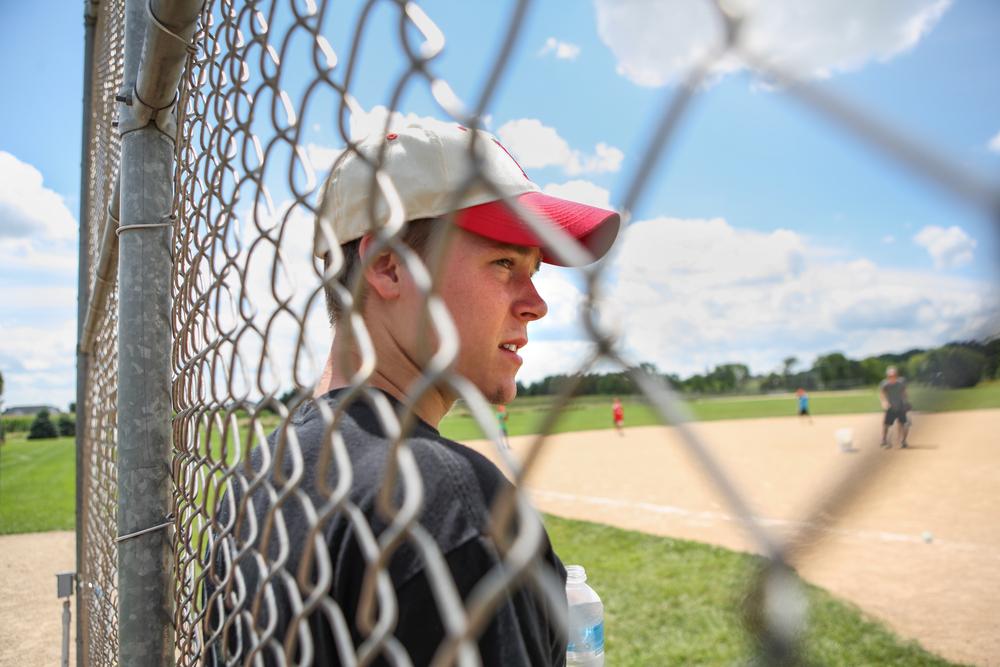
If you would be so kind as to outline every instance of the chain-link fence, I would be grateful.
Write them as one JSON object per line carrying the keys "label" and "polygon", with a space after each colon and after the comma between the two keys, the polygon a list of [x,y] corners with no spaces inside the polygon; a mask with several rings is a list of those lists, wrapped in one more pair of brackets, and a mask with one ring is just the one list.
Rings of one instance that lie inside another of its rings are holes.
{"label": "chain-link fence", "polygon": [[[566,383],[529,446],[516,461],[504,447],[486,396],[456,370],[456,326],[439,298],[442,252],[412,253],[403,246],[405,211],[391,182],[376,177],[382,157],[372,158],[371,197],[388,201],[385,224],[371,223],[375,247],[395,249],[418,280],[422,305],[416,328],[436,333],[437,355],[428,356],[402,404],[366,390],[378,361],[360,313],[358,283],[341,280],[344,260],[329,226],[319,226],[331,254],[328,264],[314,256],[314,222],[322,214],[333,158],[359,154],[349,118],[363,111],[355,99],[362,39],[375,12],[393,12],[408,66],[393,82],[387,119],[412,89],[423,89],[440,104],[442,118],[477,128],[515,51],[530,2],[514,3],[479,98],[460,102],[434,69],[446,37],[416,2],[366,1],[342,48],[335,51],[327,37],[347,24],[337,3],[208,0],[192,25],[166,16],[157,2],[128,4],[138,30],[127,38],[125,0],[102,0],[97,11],[86,161],[90,267],[84,289],[90,305],[81,348],[88,355],[82,450],[80,647],[84,664],[116,664],[139,626],[158,638],[153,653],[131,653],[139,662],[307,664],[326,649],[346,664],[410,660],[393,629],[408,610],[398,608],[392,562],[401,552],[421,566],[442,626],[434,664],[477,664],[477,639],[504,601],[521,589],[552,610],[556,632],[566,630],[561,584],[544,565],[545,534],[520,483],[533,470],[559,417],[571,402],[575,384]],[[755,584],[752,630],[767,661],[783,661],[793,654],[799,620],[774,611],[788,598],[787,570],[819,543],[816,539],[886,460],[864,454],[815,506],[796,534],[779,537],[763,527],[694,429],[684,403],[665,383],[632,364],[600,317],[599,299],[607,264],[579,268],[587,293],[580,320],[592,342],[591,352],[571,371],[581,375],[603,363],[625,368],[664,422],[675,426],[689,452],[770,563]],[[516,485],[498,496],[488,523],[497,554],[478,581],[459,584],[439,541],[421,518],[420,507],[432,493],[413,440],[419,397],[438,388],[462,398]],[[739,19],[712,5],[728,36],[718,49],[707,54],[665,104],[618,210],[634,211],[713,64],[734,56],[817,111],[996,218],[998,192],[826,92],[798,80],[742,47]],[[126,528],[120,515],[162,491],[155,481],[129,488],[119,482],[119,405],[143,396],[123,396],[124,372],[144,373],[143,355],[170,359],[170,413],[150,417],[169,421],[168,504],[143,506],[145,516]],[[119,309],[118,245],[171,227],[169,267],[132,266],[169,271],[169,348],[145,347],[125,368],[117,351],[142,328]],[[128,218],[126,185],[117,191],[122,138],[151,123],[171,142],[173,203],[168,215]],[[357,463],[341,428],[359,404],[367,407],[388,445],[376,507],[364,508],[350,490]],[[338,401],[309,403],[331,344],[326,302],[328,290],[341,309],[337,332],[356,343],[355,371]],[[125,557],[147,561],[132,568],[141,577],[167,569],[170,587],[139,622],[121,601]],[[353,608],[342,608],[333,598],[339,561],[335,530],[347,531],[363,567]],[[143,99],[126,67],[128,49],[136,62],[145,40],[143,72],[183,68],[178,86],[158,105]],[[525,224],[562,260],[583,265],[586,248],[519,208]],[[316,151],[312,128],[318,125],[340,136],[334,157]],[[468,187],[497,188],[488,181],[470,143]],[[155,57],[156,38],[182,46],[184,56],[170,65]],[[302,410],[311,410],[322,427],[318,438],[302,440]],[[454,241],[450,223],[433,239],[436,250]],[[167,556],[142,542],[163,539]],[[144,123],[128,110],[147,107]]]}
{"label": "chain-link fence", "polygon": [[93,36],[93,71],[90,75],[91,109],[85,111],[85,129],[90,142],[84,155],[86,224],[90,231],[86,257],[86,282],[78,288],[89,297],[90,311],[85,315],[88,327],[82,347],[89,353],[84,396],[78,397],[78,409],[83,413],[79,439],[78,502],[77,514],[78,570],[77,657],[84,664],[109,664],[118,660],[117,552],[114,540],[117,533],[116,507],[118,496],[116,462],[117,426],[117,291],[113,273],[117,268],[117,253],[111,242],[117,227],[117,183],[121,142],[115,127],[116,116],[115,97],[122,86],[124,46],[124,2],[105,2],[91,12]]}

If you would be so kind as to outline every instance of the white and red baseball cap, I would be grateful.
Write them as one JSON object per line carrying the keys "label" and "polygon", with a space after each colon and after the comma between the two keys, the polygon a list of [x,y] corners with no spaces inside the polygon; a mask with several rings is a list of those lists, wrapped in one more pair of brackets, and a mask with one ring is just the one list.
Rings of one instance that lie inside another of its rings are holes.
{"label": "white and red baseball cap", "polygon": [[[340,245],[355,240],[388,221],[390,208],[383,193],[376,187],[377,200],[373,220],[369,209],[372,190],[372,172],[381,144],[386,144],[381,171],[391,182],[399,198],[405,220],[443,217],[453,212],[455,224],[466,230],[500,242],[543,248],[543,261],[555,264],[561,263],[532,230],[504,201],[512,201],[578,240],[596,260],[607,252],[616,238],[621,218],[616,212],[548,195],[532,182],[515,160],[492,135],[480,130],[475,147],[483,177],[475,181],[457,201],[454,194],[465,186],[474,169],[469,147],[472,130],[456,125],[436,122],[410,125],[393,133],[369,135],[356,146],[359,154],[346,150],[333,166],[325,186],[317,220],[315,254],[322,257],[329,249],[330,231]],[[492,184],[496,190],[489,188],[483,180]]]}

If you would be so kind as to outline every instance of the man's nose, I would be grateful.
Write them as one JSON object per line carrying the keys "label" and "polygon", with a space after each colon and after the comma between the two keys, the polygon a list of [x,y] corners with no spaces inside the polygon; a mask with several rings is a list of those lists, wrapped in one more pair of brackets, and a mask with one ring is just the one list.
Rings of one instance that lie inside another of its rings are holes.
{"label": "man's nose", "polygon": [[547,304],[537,291],[532,281],[528,280],[524,291],[521,298],[515,306],[518,317],[527,321],[532,321],[540,319],[546,315],[548,310]]}

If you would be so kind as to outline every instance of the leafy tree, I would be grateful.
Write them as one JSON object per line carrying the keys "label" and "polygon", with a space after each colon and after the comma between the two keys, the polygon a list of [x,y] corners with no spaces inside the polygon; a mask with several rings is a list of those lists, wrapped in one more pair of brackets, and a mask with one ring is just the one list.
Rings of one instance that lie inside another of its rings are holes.
{"label": "leafy tree", "polygon": [[987,363],[986,367],[984,371],[984,375],[991,378],[1000,379],[1000,336],[986,342],[982,347],[982,352],[986,355]]}
{"label": "leafy tree", "polygon": [[786,381],[787,375],[781,375],[773,372],[762,378],[759,386],[760,392],[777,391],[786,388]]}
{"label": "leafy tree", "polygon": [[75,419],[67,414],[59,415],[57,422],[57,428],[59,436],[75,436]]}
{"label": "leafy tree", "polygon": [[676,390],[681,388],[683,383],[681,379],[678,374],[672,373],[662,374],[662,377],[672,388]]}
{"label": "leafy tree", "polygon": [[876,357],[871,357],[865,359],[860,362],[860,367],[863,380],[865,384],[875,384],[881,381],[885,375],[885,371],[889,364]]}
{"label": "leafy tree", "polygon": [[936,386],[954,388],[975,386],[982,378],[987,365],[987,356],[980,351],[961,345],[950,345],[913,356],[908,365],[908,370],[912,378]]}
{"label": "leafy tree", "polygon": [[58,437],[58,432],[56,426],[51,420],[48,410],[42,409],[37,413],[35,418],[31,425],[27,439],[41,439],[54,438]]}
{"label": "leafy tree", "polygon": [[790,356],[783,359],[782,374],[786,378],[791,375],[793,369],[798,363],[798,358],[794,356]]}
{"label": "leafy tree", "polygon": [[728,363],[717,366],[712,372],[711,375],[719,391],[732,391],[742,389],[746,384],[750,377],[749,367],[741,363]]}
{"label": "leafy tree", "polygon": [[864,383],[864,374],[858,361],[849,359],[843,354],[839,352],[835,352],[819,356],[813,366],[813,370],[818,373],[820,379],[825,387],[839,388]]}

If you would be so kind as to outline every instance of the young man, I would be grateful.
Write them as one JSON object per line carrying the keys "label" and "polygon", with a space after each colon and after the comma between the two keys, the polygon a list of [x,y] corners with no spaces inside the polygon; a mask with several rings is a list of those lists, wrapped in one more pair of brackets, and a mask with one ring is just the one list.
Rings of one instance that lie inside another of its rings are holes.
{"label": "young man", "polygon": [[888,441],[888,430],[895,422],[899,420],[901,431],[901,448],[908,448],[907,440],[909,427],[908,413],[910,406],[908,399],[905,379],[899,376],[896,367],[890,365],[886,371],[886,379],[881,382],[879,388],[880,402],[885,413],[883,421],[881,445],[884,449],[892,447]]}
{"label": "young man", "polygon": [[[340,664],[374,654],[374,664],[396,663],[404,651],[415,666],[429,664],[445,639],[445,617],[437,594],[449,588],[467,605],[485,576],[508,567],[491,530],[491,503],[510,483],[486,457],[441,436],[436,427],[458,396],[450,383],[421,384],[427,363],[442,341],[423,315],[425,275],[417,258],[429,255],[428,239],[445,224],[457,225],[440,265],[437,291],[451,316],[458,345],[451,369],[474,385],[490,403],[508,403],[516,394],[515,375],[523,361],[517,352],[528,343],[528,325],[546,315],[547,307],[531,280],[541,261],[552,261],[554,255],[500,198],[515,201],[579,240],[596,258],[607,252],[620,224],[616,213],[543,195],[501,145],[483,132],[476,137],[480,169],[496,190],[479,183],[455,196],[468,182],[470,129],[434,124],[364,140],[335,163],[325,189],[317,224],[317,253],[331,265],[336,241],[345,260],[339,283],[328,286],[327,299],[335,332],[331,353],[313,399],[299,408],[288,429],[281,429],[251,455],[255,474],[265,488],[247,493],[256,482],[238,478],[219,513],[220,526],[240,517],[215,548],[215,571],[207,579],[206,652],[218,662],[247,658],[259,643],[265,661],[304,660],[308,649],[312,664]],[[550,600],[538,592],[542,578],[556,591],[565,585],[565,571],[539,525],[544,540],[529,573],[506,592],[477,637],[483,665],[562,665],[567,642],[555,628]],[[412,490],[404,479],[388,477],[389,462],[407,458],[419,471],[422,495],[415,522],[445,560],[447,583],[414,536],[403,534],[393,543],[393,520],[379,509],[378,498],[384,485],[395,484],[393,506],[398,508]],[[381,247],[372,231],[401,209],[404,227],[399,236],[409,249]],[[401,451],[392,436],[387,411],[411,412],[418,418]],[[371,201],[372,168],[384,141],[381,175],[395,189]],[[344,296],[357,279],[362,289],[352,311],[362,319],[366,345],[358,344],[357,316],[348,322]],[[374,545],[380,540],[396,545],[382,570],[372,567]],[[286,544],[264,543],[260,532],[269,522],[287,534]],[[364,605],[366,586],[378,585],[377,613]],[[347,474],[350,484],[335,507],[329,501]],[[282,494],[282,479],[298,475],[297,491]],[[300,458],[283,451],[281,443],[295,441]],[[351,389],[362,372],[368,390]],[[538,518],[519,516],[520,527]],[[301,611],[308,596],[312,612]]]}

